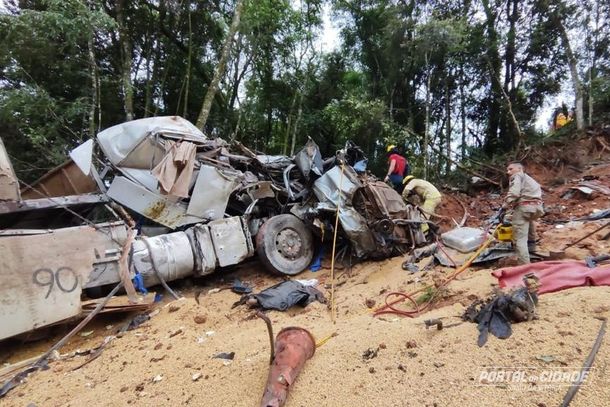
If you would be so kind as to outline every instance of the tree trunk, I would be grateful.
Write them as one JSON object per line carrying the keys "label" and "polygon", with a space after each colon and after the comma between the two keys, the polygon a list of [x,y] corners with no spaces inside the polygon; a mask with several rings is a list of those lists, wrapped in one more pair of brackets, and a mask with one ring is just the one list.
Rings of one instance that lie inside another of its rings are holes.
{"label": "tree trunk", "polygon": [[187,68],[185,80],[185,93],[183,111],[183,118],[187,119],[188,111],[189,90],[190,86],[191,67],[192,55],[192,32],[191,11],[189,6],[188,17],[188,30],[189,28],[188,39],[189,43],[188,48],[188,53]]}
{"label": "tree trunk", "polygon": [[224,43],[222,53],[214,74],[212,81],[207,91],[196,125],[199,129],[203,130],[206,124],[211,108],[213,100],[218,90],[221,79],[224,73],[229,56],[233,41],[233,38],[239,27],[242,9],[243,11],[244,0],[238,0],[238,1],[230,28]]}
{"label": "tree trunk", "polygon": [[466,103],[465,99],[464,84],[464,79],[463,62],[460,65],[460,106],[461,114],[460,112],[461,120],[461,157],[463,160],[466,156],[466,118],[465,105]]}
{"label": "tree trunk", "polygon": [[595,66],[591,66],[589,70],[589,85],[588,106],[588,126],[592,126],[593,124],[593,76],[592,72]]}
{"label": "tree trunk", "polygon": [[500,72],[501,66],[501,62],[498,49],[498,34],[495,26],[496,18],[495,10],[490,9],[489,0],[482,0],[483,5],[486,17],[487,39],[487,51],[486,55],[490,63],[490,71],[491,93],[488,104],[488,117],[487,136],[484,148],[485,152],[489,155],[494,154],[498,141],[498,131],[500,122],[501,110],[502,86],[498,82],[494,80],[495,74]]}
{"label": "tree trunk", "polygon": [[[452,126],[451,123],[451,100],[449,82],[448,72],[445,81],[445,95],[446,125],[446,153],[448,157],[451,157]],[[451,170],[451,162],[448,160],[446,160],[445,174],[448,175]]]}
{"label": "tree trunk", "polygon": [[555,21],[558,28],[559,28],[568,63],[570,69],[571,79],[575,94],[576,122],[578,131],[584,129],[584,115],[583,106],[584,94],[582,84],[578,75],[576,56],[573,54],[569,38],[562,21],[561,16],[555,15]]}
{"label": "tree trunk", "polygon": [[95,117],[95,113],[98,100],[98,93],[99,95],[98,84],[99,86],[97,68],[94,51],[94,44],[93,31],[88,40],[88,53],[90,68],[91,82],[92,86],[91,91],[91,102],[89,114],[89,129],[90,137],[94,137],[96,132]]}
{"label": "tree trunk", "polygon": [[118,0],[116,4],[117,19],[122,62],[122,82],[124,101],[124,108],[126,116],[126,120],[129,121],[134,119],[133,97],[133,85],[131,79],[132,55],[131,43],[127,32],[124,8],[127,0]]}
{"label": "tree trunk", "polygon": [[[147,75],[145,91],[145,96],[144,117],[149,117],[152,109],[152,105],[154,96],[153,85],[157,77],[157,71],[159,56],[159,50],[154,50],[154,41],[150,48],[147,66]],[[152,61],[152,72],[151,69],[151,63],[150,59],[154,52],[154,57]]]}
{"label": "tree trunk", "polygon": [[292,100],[290,109],[287,122],[286,131],[284,139],[284,145],[282,151],[282,155],[286,155],[288,151],[288,145],[290,138],[292,127],[292,118],[295,106],[296,106],[296,101],[298,96],[298,92],[295,92],[295,93]]}
{"label": "tree trunk", "polygon": [[425,58],[427,69],[426,95],[425,106],[425,119],[424,142],[423,150],[424,162],[424,170],[423,175],[424,179],[427,179],[428,174],[429,156],[428,152],[429,136],[429,121],[430,99],[431,75],[431,70],[428,63],[429,54],[425,53]]}
{"label": "tree trunk", "polygon": [[293,130],[292,137],[290,156],[294,156],[296,141],[297,132],[299,123],[302,116],[302,95],[299,94],[299,104],[298,111]]}
{"label": "tree trunk", "polygon": [[588,106],[589,104],[588,113],[588,125],[591,126],[593,125],[593,113],[594,109],[593,100],[593,81],[596,77],[596,66],[598,45],[600,24],[600,19],[599,2],[595,2],[595,31],[594,38],[592,46],[591,66],[589,70],[589,85]]}
{"label": "tree trunk", "polygon": [[[518,0],[508,0],[506,6],[506,11],[509,22],[509,29],[508,31],[504,65],[505,65],[505,73],[504,82],[502,90],[503,94],[508,95],[508,99],[507,103],[514,107],[515,95],[514,89],[515,85],[515,68],[516,46],[516,24],[518,20]],[[519,135],[515,133],[518,129],[510,125],[506,114],[511,114],[504,108],[500,137],[501,145],[507,150],[513,148],[516,140]]]}

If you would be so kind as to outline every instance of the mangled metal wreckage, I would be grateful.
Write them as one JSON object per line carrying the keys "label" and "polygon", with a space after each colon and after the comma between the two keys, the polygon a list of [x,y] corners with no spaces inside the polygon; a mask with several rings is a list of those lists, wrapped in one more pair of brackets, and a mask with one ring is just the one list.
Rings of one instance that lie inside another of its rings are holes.
{"label": "mangled metal wreckage", "polygon": [[[8,299],[0,308],[0,320],[9,320],[16,311],[24,322],[0,333],[0,339],[77,315],[80,311],[80,290],[114,284],[122,280],[137,278],[145,287],[189,276],[205,276],[218,268],[237,264],[257,253],[262,263],[271,271],[293,276],[306,268],[323,241],[331,239],[338,205],[341,244],[356,258],[382,258],[406,253],[426,242],[419,226],[423,220],[417,208],[405,204],[398,193],[365,171],[366,159],[359,148],[349,143],[333,157],[323,160],[316,144],[311,139],[295,157],[260,155],[239,143],[208,138],[189,122],[179,117],[157,117],[132,121],[108,128],[96,136],[102,159],[94,162],[94,141],[90,140],[72,151],[70,165],[26,189],[27,199],[0,202],[0,221],[6,229],[0,240],[1,257],[12,259],[2,271],[2,281],[15,281],[2,289]],[[101,215],[93,208],[108,207],[109,202],[119,203],[137,221],[133,229],[124,222],[93,223]],[[49,221],[58,217],[48,212],[37,217],[32,214],[53,210],[65,212],[75,215],[76,226],[61,229]],[[60,189],[48,193],[57,184],[72,187],[62,197]],[[25,256],[34,247],[40,247],[45,256]],[[64,312],[44,312],[50,302]],[[65,170],[77,166],[83,173],[76,175]],[[77,176],[86,179],[77,186],[74,180]]]}

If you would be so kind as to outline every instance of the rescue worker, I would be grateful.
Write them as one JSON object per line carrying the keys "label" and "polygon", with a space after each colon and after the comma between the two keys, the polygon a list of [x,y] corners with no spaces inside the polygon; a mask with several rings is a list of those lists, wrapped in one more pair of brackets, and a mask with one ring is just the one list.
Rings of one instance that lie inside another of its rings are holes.
{"label": "rescue worker", "polygon": [[409,174],[408,165],[408,160],[399,153],[396,145],[388,145],[387,150],[389,165],[388,171],[386,176],[383,181],[388,182],[389,180],[396,191],[401,192],[403,177]]}
{"label": "rescue worker", "polygon": [[512,222],[512,237],[519,264],[530,264],[528,245],[533,249],[536,239],[536,226],[535,221],[544,214],[541,187],[535,180],[524,172],[524,168],[521,163],[515,162],[508,165],[507,170],[510,180],[509,190],[502,206],[503,209],[513,209]]}
{"label": "rescue worker", "polygon": [[[404,188],[402,194],[403,200],[410,201],[411,195],[417,195],[420,199],[422,203],[420,207],[423,211],[427,220],[434,214],[437,207],[440,203],[442,198],[441,194],[435,186],[426,180],[416,178],[412,175],[408,175],[403,181]],[[427,232],[429,228],[428,224],[422,224],[422,232]]]}

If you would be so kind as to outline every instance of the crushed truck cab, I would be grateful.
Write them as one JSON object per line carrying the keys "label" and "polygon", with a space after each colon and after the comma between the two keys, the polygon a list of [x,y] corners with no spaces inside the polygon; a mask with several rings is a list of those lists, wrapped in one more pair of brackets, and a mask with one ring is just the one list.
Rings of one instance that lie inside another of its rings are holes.
{"label": "crushed truck cab", "polygon": [[[10,287],[16,294],[0,306],[0,325],[7,326],[12,309],[27,308],[34,314],[24,320],[37,321],[2,333],[0,339],[77,315],[81,312],[80,296],[83,289],[93,289],[133,279],[141,288],[190,276],[203,276],[256,255],[270,272],[294,276],[309,266],[320,247],[332,237],[337,215],[343,252],[356,259],[383,258],[405,254],[427,242],[420,225],[426,221],[416,207],[405,204],[398,193],[366,171],[366,157],[358,147],[349,143],[334,156],[324,160],[317,145],[310,139],[294,157],[261,154],[239,143],[207,137],[188,121],[176,116],[139,119],[110,127],[72,151],[70,160],[21,191],[22,197],[17,197],[15,188],[7,189],[7,200],[0,202],[0,223],[5,230],[0,239],[0,256],[16,260],[2,271],[8,281],[18,275],[22,285],[0,288],[5,293]],[[20,267],[24,260],[16,256],[15,247],[23,251],[35,247],[44,248],[32,255],[27,267]],[[51,256],[62,259],[43,276],[41,271]],[[43,311],[51,300],[51,309],[66,309],[53,316]],[[56,247],[51,241],[62,235],[65,247]],[[80,229],[93,235],[95,239],[79,239]],[[70,298],[63,296],[66,287],[71,288]],[[70,276],[74,270],[74,281],[63,281]]]}

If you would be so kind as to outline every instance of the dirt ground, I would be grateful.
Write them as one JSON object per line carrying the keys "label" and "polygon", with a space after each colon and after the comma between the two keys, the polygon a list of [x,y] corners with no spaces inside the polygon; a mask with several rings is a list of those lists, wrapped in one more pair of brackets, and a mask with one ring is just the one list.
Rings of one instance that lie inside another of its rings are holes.
{"label": "dirt ground", "polygon": [[[482,372],[494,367],[526,369],[536,374],[550,370],[580,370],[596,338],[602,318],[610,317],[610,287],[582,287],[542,295],[537,310],[540,319],[513,325],[513,335],[504,341],[491,336],[485,347],[477,347],[477,325],[461,321],[460,316],[473,300],[489,296],[498,285],[491,273],[498,264],[491,264],[486,268],[470,268],[450,284],[442,300],[429,311],[414,319],[389,314],[374,318],[372,310],[384,304],[387,294],[393,291],[410,292],[449,275],[453,270],[437,267],[432,271],[412,274],[401,269],[402,257],[335,270],[338,281],[336,291],[337,317],[334,323],[326,305],[315,302],[304,308],[295,307],[285,312],[269,311],[275,332],[292,325],[308,329],[318,341],[329,338],[306,364],[290,391],[287,406],[492,406],[548,406],[560,404],[568,385],[547,386],[530,380],[517,387],[480,380]],[[0,401],[3,406],[108,406],[125,405],[144,406],[189,405],[252,406],[259,405],[268,374],[269,348],[266,326],[246,305],[230,308],[241,297],[225,288],[236,277],[251,285],[256,293],[281,280],[268,274],[256,260],[205,279],[175,284],[185,299],[171,302],[166,295],[149,321],[111,341],[99,357],[75,371],[89,356],[72,356],[84,350],[93,348],[118,331],[133,315],[99,316],[61,350],[62,359],[50,362],[50,369],[34,374]],[[543,185],[549,214],[539,227],[541,251],[558,250],[608,221],[581,222],[572,220],[610,207],[610,197],[599,192],[587,197],[576,192],[569,200],[562,196],[586,174],[610,187],[610,163],[596,158],[594,164],[579,162],[578,172],[565,166],[556,172],[534,167],[532,173]],[[572,406],[604,406],[610,399],[610,338],[606,335],[589,378],[574,399]],[[445,199],[440,213],[459,222],[466,207],[469,214],[466,225],[477,226],[501,204],[500,192],[484,192],[473,198],[461,194]],[[0,345],[0,363],[7,365],[42,353],[71,328],[60,325],[45,339],[26,343],[6,341]],[[588,255],[610,253],[610,240],[602,240],[609,227],[565,251],[567,257],[581,259]],[[304,271],[298,279],[319,279],[319,287],[330,299],[328,259],[319,272]],[[445,330],[426,329],[424,319],[442,318]],[[212,357],[221,352],[236,352],[232,362]],[[376,358],[366,359],[362,354],[369,349],[378,350]],[[561,171],[561,182],[555,180]]]}

